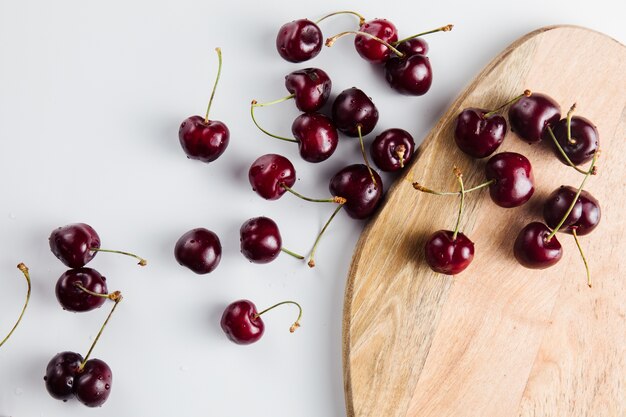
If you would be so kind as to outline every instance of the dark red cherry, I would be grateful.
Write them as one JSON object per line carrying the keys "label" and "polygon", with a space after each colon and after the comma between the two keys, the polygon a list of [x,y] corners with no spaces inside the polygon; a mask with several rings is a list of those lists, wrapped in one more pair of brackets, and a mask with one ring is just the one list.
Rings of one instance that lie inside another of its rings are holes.
{"label": "dark red cherry", "polygon": [[402,94],[420,96],[426,93],[430,88],[432,84],[432,71],[428,57],[420,54],[416,54],[403,57],[393,56],[388,59],[385,63],[385,76],[388,83],[391,87]]}
{"label": "dark red cherry", "polygon": [[[391,51],[384,45],[365,35],[357,35],[354,40],[355,48],[361,57],[373,63],[381,63],[385,61],[389,58]],[[365,22],[361,26],[359,31],[367,33],[389,43],[392,43],[398,40],[397,30],[394,24],[385,19],[376,19]]]}
{"label": "dark red cherry", "polygon": [[338,142],[338,132],[331,119],[324,115],[319,113],[303,113],[295,119],[292,125],[292,132],[295,138],[298,142],[300,154],[304,160],[314,163],[321,162],[327,159],[335,152]]}
{"label": "dark red cherry", "polygon": [[522,266],[532,269],[544,269],[552,266],[558,262],[562,256],[562,247],[555,235],[549,240],[546,238],[550,235],[551,231],[545,224],[538,222],[532,222],[524,227],[519,233],[514,244],[514,253],[515,257]]}
{"label": "dark red cherry", "polygon": [[489,110],[474,108],[467,108],[462,111],[457,118],[454,135],[455,141],[458,147],[467,154],[475,158],[483,158],[492,154],[500,145],[504,139],[507,131],[507,127],[506,120],[500,115],[496,114],[485,116]]}
{"label": "dark red cherry", "polygon": [[258,217],[247,220],[240,228],[240,241],[242,254],[249,260],[254,263],[258,263],[262,264],[271,262],[280,254],[282,246],[282,239],[277,225],[272,219],[265,217]]}
{"label": "dark red cherry", "polygon": [[408,55],[408,56],[420,54],[421,55],[427,55],[429,50],[429,46],[427,42],[422,38],[412,38],[408,40],[398,43],[395,47],[401,52]]}
{"label": "dark red cherry", "polygon": [[213,232],[204,228],[196,228],[187,232],[180,237],[175,246],[175,257],[179,264],[188,268],[198,274],[206,274],[212,272],[220,263],[222,253],[222,249],[220,241],[217,235]]}
{"label": "dark red cherry", "polygon": [[229,143],[230,132],[226,125],[220,121],[212,120],[206,121],[204,117],[196,115],[187,118],[182,123],[179,129],[179,139],[182,147],[188,158],[202,161],[203,162],[212,162],[222,155]]}
{"label": "dark red cherry", "polygon": [[534,179],[530,162],[526,157],[517,153],[509,152],[502,152],[491,157],[488,161],[485,167],[486,176],[488,180],[494,180],[494,183],[489,186],[491,199],[498,205],[505,208],[517,207],[525,203],[530,199],[534,192]]}
{"label": "dark red cherry", "polygon": [[248,300],[239,300],[228,305],[223,314],[221,320],[221,327],[229,339],[235,343],[245,345],[253,343],[259,340],[262,336],[264,332],[264,324],[260,316],[257,316],[257,310],[255,304]]}
{"label": "dark red cherry", "polygon": [[345,90],[339,94],[333,102],[332,111],[332,119],[338,129],[348,136],[355,137],[359,137],[357,125],[361,125],[361,134],[364,136],[370,133],[376,125],[379,117],[378,110],[370,98],[360,89],[354,87]]}
{"label": "dark red cherry", "polygon": [[110,368],[104,361],[97,359],[91,359],[86,362],[84,367],[76,376],[74,382],[74,389],[76,398],[82,403],[89,407],[100,407],[106,402],[110,394],[112,385],[112,372]]}
{"label": "dark red cherry", "polygon": [[474,243],[462,233],[458,233],[455,240],[453,237],[455,232],[446,230],[439,230],[430,236],[425,245],[425,257],[428,264],[433,271],[449,275],[454,275],[458,274],[467,268],[472,261],[474,256]]}
{"label": "dark red cherry", "polygon": [[344,207],[349,216],[356,219],[365,219],[374,213],[380,204],[383,193],[383,184],[379,175],[374,171],[372,171],[377,184],[373,183],[370,173],[366,165],[362,164],[355,164],[346,167],[341,170],[330,179],[329,190],[333,196],[343,197],[347,200]]}
{"label": "dark red cherry", "polygon": [[541,141],[545,136],[547,126],[551,126],[558,122],[560,118],[560,107],[556,101],[546,95],[534,93],[530,96],[524,97],[509,107],[508,115],[511,128],[518,136],[529,143],[533,143]]}
{"label": "dark red cherry", "polygon": [[[577,235],[586,235],[593,231],[599,223],[601,218],[601,210],[598,200],[585,190],[582,190],[572,210],[561,227],[560,231],[571,233],[575,228]],[[562,186],[551,193],[544,204],[543,213],[546,224],[552,229],[556,228],[567,212],[572,203],[577,192],[576,188],[569,186]]]}
{"label": "dark red cherry", "polygon": [[308,113],[317,111],[322,108],[328,99],[332,87],[332,83],[327,73],[318,68],[306,68],[301,70],[293,71],[285,77],[285,86],[290,93],[294,94],[295,104],[300,111]]}
{"label": "dark red cherry", "polygon": [[381,132],[374,140],[371,145],[370,152],[373,160],[377,167],[383,171],[390,172],[397,171],[401,169],[412,160],[414,152],[415,144],[411,135],[403,129],[393,128]]}
{"label": "dark red cherry", "polygon": [[97,252],[92,251],[92,248],[100,248],[100,238],[94,229],[89,225],[82,223],[76,223],[57,228],[50,235],[49,242],[51,250],[56,257],[67,266],[71,268],[79,268],[83,266],[93,259]]}
{"label": "dark red cherry", "polygon": [[307,19],[300,19],[285,24],[280,28],[276,40],[276,47],[278,52],[285,60],[296,63],[308,60],[318,55],[321,50],[323,42],[323,37],[320,29],[317,24]]}
{"label": "dark red cherry", "polygon": [[92,292],[100,294],[107,294],[106,278],[101,275],[98,271],[90,268],[80,268],[69,270],[63,273],[58,280],[56,286],[56,296],[63,309],[74,312],[84,312],[93,310],[102,306],[107,298],[91,295],[79,288],[77,284]]}
{"label": "dark red cherry", "polygon": [[296,178],[296,172],[292,163],[286,157],[276,154],[266,154],[254,161],[249,170],[249,181],[254,191],[263,198],[269,200],[275,200],[281,197],[286,191],[282,184],[291,187],[295,184]]}
{"label": "dark red cherry", "polygon": [[[596,127],[588,119],[581,117],[575,116],[571,118],[570,126],[571,128],[571,137],[572,141],[568,140],[567,133],[567,119],[562,119],[556,123],[552,128],[555,136],[562,149],[574,165],[580,165],[590,161],[599,147],[599,135]],[[560,160],[567,165],[566,161],[552,141],[554,151]]]}
{"label": "dark red cherry", "polygon": [[51,396],[56,399],[66,401],[70,399],[74,396],[74,388],[76,375],[83,360],[83,358],[80,354],[72,352],[63,352],[57,354],[51,359],[46,368],[46,372],[44,378],[46,389]]}

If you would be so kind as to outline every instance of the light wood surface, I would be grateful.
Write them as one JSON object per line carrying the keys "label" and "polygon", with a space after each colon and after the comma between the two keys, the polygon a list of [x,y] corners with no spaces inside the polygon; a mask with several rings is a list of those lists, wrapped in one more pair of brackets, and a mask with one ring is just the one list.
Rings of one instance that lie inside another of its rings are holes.
{"label": "light wood surface", "polygon": [[[355,251],[345,293],[343,346],[346,401],[348,417],[397,417],[626,416],[626,234],[626,47],[604,35],[581,27],[558,26],[541,29],[524,36],[495,58],[459,97],[421,145],[416,160],[387,194],[385,205],[363,233]],[[424,240],[437,229],[453,229],[459,199],[421,193],[412,189],[411,179],[435,189],[458,189],[451,167],[459,166],[468,187],[484,182],[484,160],[472,160],[455,147],[452,131],[457,114],[466,106],[493,108],[526,89],[550,95],[560,103],[563,113],[576,101],[578,114],[592,120],[599,129],[602,150],[598,175],[590,178],[586,187],[600,202],[604,216],[596,231],[580,239],[589,259],[594,286],[588,289],[583,265],[571,235],[558,234],[565,253],[559,264],[542,272],[521,267],[512,256],[512,244],[519,230],[531,220],[542,220],[541,209],[546,196],[560,185],[579,186],[582,176],[559,162],[547,144],[528,145],[509,132],[499,151],[514,151],[526,155],[532,163],[537,192],[526,205],[509,210],[493,205],[486,190],[468,195],[461,230],[475,242],[475,261],[456,278],[433,273],[424,262]]]}

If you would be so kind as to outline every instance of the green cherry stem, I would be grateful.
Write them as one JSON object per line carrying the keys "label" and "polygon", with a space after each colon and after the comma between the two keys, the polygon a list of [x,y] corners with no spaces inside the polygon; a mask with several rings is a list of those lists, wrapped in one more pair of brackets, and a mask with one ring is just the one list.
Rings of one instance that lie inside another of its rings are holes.
{"label": "green cherry stem", "polygon": [[567,129],[567,138],[569,143],[571,144],[575,144],[576,140],[572,138],[571,133],[571,121],[572,115],[576,108],[576,103],[574,103],[570,108],[568,112],[566,117]]}
{"label": "green cherry stem", "polygon": [[28,305],[31,293],[31,282],[28,268],[22,263],[21,263],[16,266],[23,274],[26,280],[27,284],[27,292],[25,302],[21,312],[16,322],[13,327],[7,335],[0,342],[0,346],[1,348],[12,335],[20,323],[24,315]]}
{"label": "green cherry stem", "polygon": [[326,230],[334,218],[339,212],[342,209],[344,204],[340,204],[334,211],[325,224],[319,233],[315,241],[309,257],[308,266],[312,268],[315,267],[315,262],[314,258],[316,250],[321,239]]}
{"label": "green cherry stem", "polygon": [[506,107],[515,103],[524,97],[530,97],[532,94],[531,90],[526,89],[523,93],[517,96],[505,103],[499,107],[482,115],[482,118],[485,119],[497,113],[498,113]]}
{"label": "green cherry stem", "polygon": [[362,136],[362,126],[361,124],[357,124],[357,130],[360,144],[361,152],[368,170],[373,183],[376,187],[377,183],[372,170],[365,150],[363,137]]}
{"label": "green cherry stem", "polygon": [[585,256],[579,241],[576,230],[574,227],[572,230],[572,234],[574,238],[575,242],[577,246],[585,267],[587,276],[587,284],[590,289],[592,287],[590,271],[589,268],[588,263]]}
{"label": "green cherry stem", "polygon": [[304,256],[298,254],[292,251],[291,251],[284,247],[281,247],[281,251],[297,259],[302,260],[304,259]]}
{"label": "green cherry stem", "polygon": [[266,106],[290,99],[294,95],[290,95],[274,101],[267,103],[259,103],[255,100],[252,100],[250,110],[251,117],[254,123],[258,129],[267,135],[271,137],[285,141],[297,143],[298,141],[293,138],[289,138],[276,135],[269,132],[260,126],[255,117],[254,111],[256,107],[261,107]]}
{"label": "green cherry stem", "polygon": [[289,300],[288,301],[284,301],[276,304],[254,315],[255,319],[259,317],[265,313],[279,306],[286,304],[293,304],[299,309],[299,313],[297,319],[291,326],[289,330],[292,334],[296,329],[300,327],[300,321],[302,317],[303,311],[299,303]]}
{"label": "green cherry stem", "polygon": [[135,254],[128,252],[123,251],[106,249],[98,248],[90,248],[91,251],[95,252],[99,252],[114,253],[132,257],[138,260],[138,265],[142,266],[146,266],[147,264],[147,260]]}
{"label": "green cherry stem", "polygon": [[106,319],[100,329],[90,348],[79,367],[78,371],[81,372],[92,353],[101,336],[111,317],[116,309],[118,305],[122,300],[123,298],[120,293],[119,296],[114,302],[114,304]]}
{"label": "green cherry stem", "polygon": [[121,297],[121,292],[119,291],[115,291],[111,293],[97,293],[90,290],[84,287],[81,283],[77,282],[74,282],[74,286],[75,286],[82,291],[88,294],[96,297],[105,298],[109,299],[114,301]]}
{"label": "green cherry stem", "polygon": [[[423,192],[431,194],[444,196],[451,195],[460,195],[461,193],[460,191],[450,192],[446,192],[436,191],[426,187],[417,182],[412,183],[414,189]],[[474,187],[467,189],[463,192],[466,194],[475,191],[489,186],[495,183],[497,181],[494,179],[491,180]]]}
{"label": "green cherry stem", "polygon": [[342,14],[351,14],[359,18],[359,26],[363,25],[365,22],[365,17],[360,14],[356,12],[348,10],[344,10],[342,11],[338,11],[324,16],[316,21],[314,22],[317,24],[330,17]]}
{"label": "green cherry stem", "polygon": [[209,123],[209,114],[216,90],[221,73],[222,65],[222,55],[221,50],[218,46],[218,48],[214,48],[218,56],[218,70],[217,74],[211,94],[209,102],[207,108],[205,116],[205,123]]}
{"label": "green cherry stem", "polygon": [[402,58],[406,55],[400,51],[391,44],[371,34],[365,32],[359,31],[346,31],[335,35],[327,39],[325,43],[326,47],[332,47],[335,42],[340,38],[350,34],[359,35],[365,36],[385,46],[391,50],[395,54],[399,57]]}
{"label": "green cherry stem", "polygon": [[553,142],[557,148],[562,157],[564,158],[568,165],[574,169],[578,172],[584,175],[585,175],[592,171],[591,167],[589,171],[585,171],[576,166],[570,159],[565,152],[562,147],[559,143],[550,126],[547,126],[547,130]]}
{"label": "green cherry stem", "polygon": [[461,220],[464,208],[465,196],[466,191],[465,190],[463,182],[462,175],[461,171],[456,167],[454,167],[453,171],[456,177],[460,187],[460,201],[457,219],[455,227],[452,238],[453,241],[455,241],[458,235]]}
{"label": "green cherry stem", "polygon": [[298,197],[302,199],[311,202],[326,203],[330,203],[345,204],[345,198],[336,196],[332,198],[328,199],[316,199],[307,197],[297,192],[285,184],[281,182],[280,186],[287,191]]}
{"label": "green cherry stem", "polygon": [[455,25],[449,24],[444,26],[431,30],[419,33],[400,40],[394,42],[390,45],[396,46],[401,43],[412,39],[418,37],[438,32],[446,32],[451,31],[454,26]]}

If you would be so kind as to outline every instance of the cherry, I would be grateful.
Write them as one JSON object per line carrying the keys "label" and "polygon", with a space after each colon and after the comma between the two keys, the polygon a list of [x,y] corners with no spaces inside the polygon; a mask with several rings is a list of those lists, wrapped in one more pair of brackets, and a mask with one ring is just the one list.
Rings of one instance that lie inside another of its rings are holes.
{"label": "cherry", "polygon": [[281,197],[287,191],[283,184],[290,188],[295,184],[296,178],[296,173],[293,165],[286,157],[276,154],[267,154],[260,157],[254,161],[249,170],[249,181],[254,191],[263,198],[269,200],[275,200]]}
{"label": "cherry", "polygon": [[230,134],[229,130],[225,124],[219,121],[213,120],[209,120],[209,113],[221,72],[222,62],[222,57],[220,48],[216,48],[219,60],[218,71],[206,112],[204,117],[196,115],[188,118],[183,121],[179,129],[179,139],[182,147],[188,158],[202,161],[203,162],[211,162],[215,160],[224,153],[229,143]]}
{"label": "cherry", "polygon": [[511,130],[516,133],[519,137],[530,143],[535,143],[541,141],[546,131],[546,127],[551,126],[560,120],[560,106],[551,98],[546,95],[534,93],[531,96],[522,98],[510,107],[508,113]]}
{"label": "cherry", "polygon": [[[354,41],[355,47],[360,56],[371,63],[383,63],[389,58],[390,54],[389,48],[368,36],[361,34],[357,34]],[[375,36],[377,38],[389,43],[397,42],[398,36],[397,29],[393,23],[385,19],[373,19],[362,24],[359,31]]]}
{"label": "cherry", "polygon": [[97,359],[92,359],[85,362],[81,371],[76,374],[73,385],[75,396],[80,402],[89,407],[98,407],[103,405],[110,395],[112,383],[112,372],[110,368],[104,361]]}
{"label": "cherry", "polygon": [[175,257],[179,264],[188,268],[197,274],[206,274],[212,272],[220,263],[222,252],[221,244],[218,236],[213,232],[204,228],[196,228],[187,232],[180,237],[175,246]]}
{"label": "cherry", "polygon": [[12,335],[19,325],[21,321],[28,306],[30,298],[31,292],[31,282],[28,268],[22,263],[21,263],[16,266],[23,274],[26,280],[27,284],[27,290],[25,302],[23,306],[22,310],[16,322],[12,328],[9,332],[0,342],[0,348],[4,345]]}
{"label": "cherry", "polygon": [[271,262],[283,251],[299,259],[305,258],[292,252],[282,247],[282,239],[277,225],[272,219],[265,217],[258,217],[247,220],[240,228],[240,241],[242,254],[249,260],[254,263],[258,263],[262,264]]}
{"label": "cherry", "polygon": [[569,165],[568,159],[575,165],[580,165],[590,161],[599,147],[599,135],[596,127],[587,118],[575,116],[573,118],[571,115],[575,108],[574,104],[568,113],[566,118],[556,122],[549,133],[554,136],[553,138],[560,146],[554,146],[555,153],[564,164]]}
{"label": "cherry", "polygon": [[412,38],[400,42],[395,45],[398,51],[408,56],[415,55],[427,55],[429,49],[429,45],[424,39],[420,38]]}
{"label": "cherry", "polygon": [[428,92],[432,84],[432,70],[430,64],[429,58],[424,55],[418,54],[402,57],[391,57],[385,64],[385,76],[388,83],[395,90],[403,94],[420,96]]}
{"label": "cherry", "polygon": [[[108,295],[107,291],[106,278],[101,275],[98,271],[90,268],[79,268],[69,270],[63,273],[58,280],[55,289],[57,299],[64,310],[75,312],[85,312],[93,310],[102,306],[106,300]],[[99,295],[92,295],[94,293]]]}
{"label": "cherry", "polygon": [[300,326],[299,322],[302,315],[302,310],[299,304],[292,301],[284,301],[266,309],[258,313],[255,304],[248,300],[238,300],[228,305],[223,314],[221,320],[221,327],[228,339],[237,344],[244,345],[251,344],[258,341],[264,333],[265,326],[263,321],[260,316],[266,312],[274,308],[284,304],[293,304],[297,306],[299,310],[299,316],[290,329],[292,333]]}
{"label": "cherry", "polygon": [[148,263],[146,260],[134,254],[122,251],[103,249],[100,246],[100,238],[94,229],[86,223],[76,223],[57,228],[53,231],[49,238],[49,242],[51,250],[56,257],[67,266],[71,268],[78,268],[82,267],[93,259],[97,252],[106,252],[122,254],[133,257],[139,260],[139,265],[144,266]]}
{"label": "cherry", "polygon": [[560,243],[556,237],[549,238],[551,231],[545,224],[538,222],[532,222],[524,227],[519,233],[514,244],[514,253],[515,257],[522,266],[531,269],[544,269],[554,265],[562,258],[562,248]]}
{"label": "cherry", "polygon": [[70,399],[74,396],[74,382],[78,371],[84,358],[79,354],[72,352],[61,352],[54,356],[47,365],[46,372],[44,378],[47,391],[55,399],[66,401]]}
{"label": "cherry", "polygon": [[331,178],[329,186],[330,193],[334,196],[339,196],[345,198],[346,202],[343,206],[348,215],[355,219],[365,219],[373,214],[380,204],[383,193],[383,182],[379,175],[374,171],[372,172],[376,181],[372,181],[368,167],[362,164],[353,164],[342,169]]}
{"label": "cherry", "polygon": [[489,186],[491,199],[498,205],[505,208],[510,208],[522,205],[530,199],[534,192],[534,179],[530,162],[526,157],[520,154],[511,152],[502,152],[491,157],[488,161],[485,167],[486,178],[491,182]]}
{"label": "cherry", "polygon": [[601,210],[598,200],[585,190],[581,190],[580,194],[569,214],[565,216],[573,203],[577,193],[577,189],[570,186],[561,186],[550,194],[544,204],[543,211],[543,215],[546,223],[550,228],[554,229],[558,226],[560,221],[565,217],[565,220],[559,230],[568,233],[575,233],[581,236],[591,233],[599,224],[601,217]]}
{"label": "cherry", "polygon": [[474,258],[474,243],[460,231],[455,237],[453,231],[445,230],[439,230],[430,236],[425,245],[425,255],[426,261],[432,270],[439,273],[450,275],[456,275],[466,269]]}
{"label": "cherry", "polygon": [[287,89],[294,97],[296,106],[301,112],[315,112],[322,108],[328,99],[332,88],[332,83],[327,73],[318,68],[305,68],[305,69],[294,71],[285,76],[285,85]]}
{"label": "cherry", "polygon": [[361,134],[366,135],[370,133],[377,124],[379,116],[378,111],[371,99],[361,90],[355,87],[342,91],[336,98],[333,103],[332,110],[332,118],[338,129],[348,136],[355,137],[359,136],[359,125],[361,128]]}
{"label": "cherry", "polygon": [[313,58],[318,55],[321,50],[323,37],[321,30],[317,24],[307,19],[298,19],[283,25],[279,30],[276,40],[276,47],[278,52],[282,58],[288,61],[296,63],[306,61]]}
{"label": "cherry", "polygon": [[292,132],[299,145],[299,151],[302,158],[306,161],[314,163],[321,162],[329,158],[335,152],[338,142],[338,132],[331,119],[324,115],[319,113],[304,113],[297,117],[292,124]]}
{"label": "cherry", "polygon": [[370,151],[372,158],[377,167],[383,171],[390,172],[397,171],[401,169],[412,160],[414,152],[415,144],[412,136],[406,131],[402,129],[395,128],[382,131],[371,144]]}

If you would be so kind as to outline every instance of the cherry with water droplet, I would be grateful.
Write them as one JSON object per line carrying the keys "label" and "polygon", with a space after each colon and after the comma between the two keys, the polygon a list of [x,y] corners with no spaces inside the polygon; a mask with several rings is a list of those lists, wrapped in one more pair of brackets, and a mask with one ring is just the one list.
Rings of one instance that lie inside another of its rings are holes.
{"label": "cherry with water droplet", "polygon": [[413,159],[415,144],[412,136],[406,130],[395,128],[382,131],[373,141],[370,148],[370,153],[373,161],[380,170],[387,172],[394,172],[400,170]]}
{"label": "cherry with water droplet", "polygon": [[576,166],[584,164],[590,161],[599,148],[599,134],[595,125],[585,117],[571,116],[576,107],[575,103],[567,113],[567,117],[555,123],[551,128],[549,134],[553,135],[553,141],[557,142],[559,146],[553,143],[553,148],[557,156],[565,165],[569,165],[568,159],[572,164]]}
{"label": "cherry with water droplet", "polygon": [[64,401],[71,399],[74,395],[74,380],[84,358],[80,354],[72,352],[61,352],[54,356],[47,365],[46,372],[44,378],[46,388],[48,392],[53,398]]}
{"label": "cherry with water droplet", "polygon": [[103,361],[99,359],[92,359],[85,362],[81,371],[77,373],[74,379],[74,391],[76,399],[88,407],[101,407],[107,400],[111,392],[112,382],[112,372],[109,366]]}
{"label": "cherry with water droplet", "polygon": [[188,268],[197,274],[206,274],[211,272],[216,269],[220,262],[222,253],[222,247],[218,236],[213,232],[205,228],[195,228],[182,235],[178,240],[175,246],[174,252],[176,260],[180,265]]}
{"label": "cherry with water droplet", "polygon": [[[101,307],[107,299],[108,292],[105,278],[97,271],[91,268],[80,268],[69,270],[63,273],[58,280],[55,289],[56,296],[63,309],[72,312],[87,312]],[[89,292],[99,294],[100,296],[90,294]]]}
{"label": "cherry with water droplet", "polygon": [[286,88],[293,96],[297,108],[301,111],[307,113],[315,112],[321,109],[327,101],[330,95],[332,84],[331,80],[326,72],[318,68],[307,68],[294,71],[285,76],[285,84]]}
{"label": "cherry with water droplet", "polygon": [[[355,36],[354,42],[355,48],[361,57],[370,62],[375,64],[385,62],[389,57],[391,52],[390,49],[380,42],[373,39],[369,36],[360,33]],[[373,19],[362,24],[358,32],[366,33],[386,42],[391,43],[397,41],[398,37],[397,29],[393,23],[385,19]]]}
{"label": "cherry with water droplet", "polygon": [[359,125],[363,136],[368,134],[373,130],[377,123],[379,118],[378,110],[372,100],[361,90],[355,87],[343,91],[335,98],[332,108],[332,119],[339,130],[348,136],[355,137],[359,137]]}
{"label": "cherry with water droplet", "polygon": [[263,264],[268,263],[277,258],[281,251],[285,252],[299,259],[305,259],[300,255],[298,255],[282,247],[282,238],[277,224],[270,218],[261,216],[247,220],[240,228],[240,244],[242,253],[250,262]]}
{"label": "cherry with water droplet", "polygon": [[296,63],[306,61],[311,59],[318,55],[322,48],[323,36],[321,30],[317,24],[307,19],[299,19],[285,24],[280,28],[276,38],[276,47],[280,56],[287,61]]}

